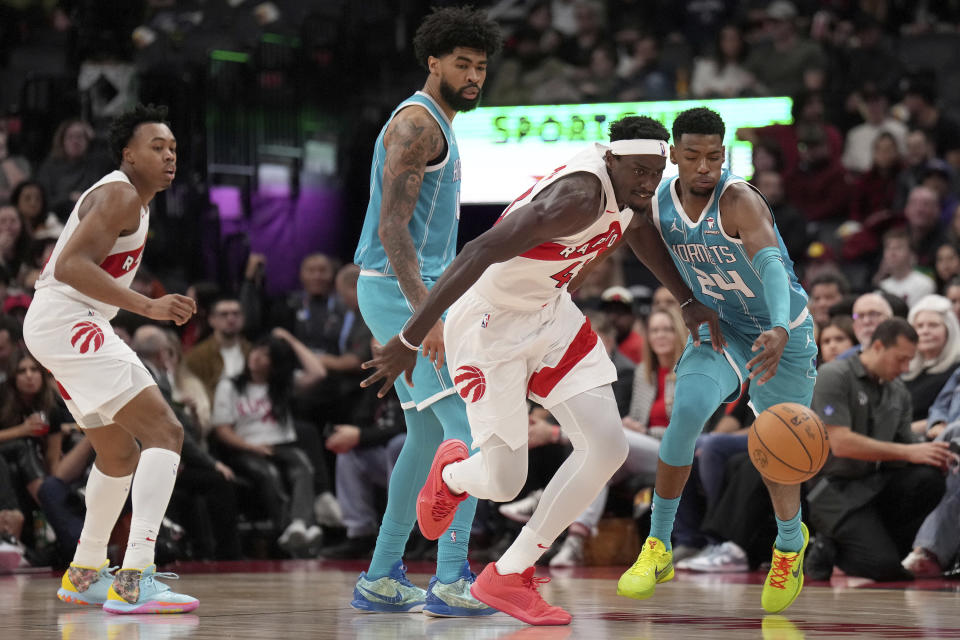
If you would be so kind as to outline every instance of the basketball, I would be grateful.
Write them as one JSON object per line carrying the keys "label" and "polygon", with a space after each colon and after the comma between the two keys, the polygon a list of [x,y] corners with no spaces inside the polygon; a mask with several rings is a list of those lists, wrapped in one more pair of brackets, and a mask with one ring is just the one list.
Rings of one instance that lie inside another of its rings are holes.
{"label": "basketball", "polygon": [[812,410],[797,403],[781,403],[771,407],[759,414],[750,429],[748,439],[748,449],[751,460],[759,472],[768,480],[787,485],[799,484],[811,478],[823,467],[829,452],[828,436],[820,419]]}

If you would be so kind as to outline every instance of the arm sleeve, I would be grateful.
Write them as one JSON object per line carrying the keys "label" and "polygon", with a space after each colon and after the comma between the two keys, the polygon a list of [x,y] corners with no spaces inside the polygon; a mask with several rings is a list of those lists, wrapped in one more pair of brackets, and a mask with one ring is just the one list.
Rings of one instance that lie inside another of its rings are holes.
{"label": "arm sleeve", "polygon": [[790,290],[789,281],[779,248],[773,247],[763,247],[753,258],[752,263],[763,283],[763,292],[771,320],[771,328],[782,327],[789,335],[790,309]]}

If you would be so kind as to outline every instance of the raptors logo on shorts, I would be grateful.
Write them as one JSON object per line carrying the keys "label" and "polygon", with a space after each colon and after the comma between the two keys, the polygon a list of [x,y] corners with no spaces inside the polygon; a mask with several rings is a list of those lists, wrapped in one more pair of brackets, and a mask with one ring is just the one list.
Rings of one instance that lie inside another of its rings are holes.
{"label": "raptors logo on shorts", "polygon": [[102,330],[96,323],[89,321],[83,321],[76,324],[71,327],[71,345],[83,355],[92,349],[92,353],[98,351],[104,343],[104,335]]}
{"label": "raptors logo on shorts", "polygon": [[461,366],[456,371],[456,375],[453,380],[461,397],[470,402],[477,402],[484,396],[486,387],[486,381],[483,373],[478,367],[472,366]]}

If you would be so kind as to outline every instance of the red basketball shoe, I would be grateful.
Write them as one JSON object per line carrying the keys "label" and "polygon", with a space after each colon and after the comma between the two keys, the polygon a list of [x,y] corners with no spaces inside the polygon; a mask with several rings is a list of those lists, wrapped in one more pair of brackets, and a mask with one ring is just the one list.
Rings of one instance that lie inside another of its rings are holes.
{"label": "red basketball shoe", "polygon": [[487,565],[471,587],[471,594],[478,600],[496,609],[531,625],[568,625],[573,617],[561,607],[549,605],[538,592],[539,585],[548,582],[550,578],[535,578],[533,565],[519,574],[514,573],[503,575],[498,572],[494,561]]}
{"label": "red basketball shoe", "polygon": [[456,439],[443,441],[438,448],[426,481],[418,496],[417,507],[417,519],[422,535],[431,540],[436,540],[448,529],[455,515],[457,506],[470,496],[466,493],[458,495],[450,491],[442,477],[442,469],[449,464],[469,458],[469,450],[463,441]]}

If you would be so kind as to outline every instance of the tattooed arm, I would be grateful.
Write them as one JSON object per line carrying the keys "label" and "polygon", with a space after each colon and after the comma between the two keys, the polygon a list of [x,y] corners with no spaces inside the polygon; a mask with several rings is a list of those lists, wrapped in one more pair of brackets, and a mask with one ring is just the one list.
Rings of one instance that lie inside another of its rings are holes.
{"label": "tattooed arm", "polygon": [[423,107],[411,106],[400,111],[393,120],[385,133],[384,142],[386,150],[382,181],[382,200],[379,225],[379,237],[401,288],[410,303],[417,308],[426,297],[428,291],[422,281],[416,253],[408,227],[416,205],[427,163],[444,150],[444,137],[435,119]]}
{"label": "tattooed arm", "polygon": [[[441,154],[445,144],[444,136],[437,122],[422,106],[410,106],[400,111],[388,127],[384,137],[386,152],[382,181],[382,198],[378,234],[402,291],[414,309],[419,308],[427,296],[428,291],[422,280],[416,252],[408,226],[417,203],[427,163]],[[444,354],[442,321],[438,321],[423,341],[423,354],[431,359],[438,367],[442,365]]]}

